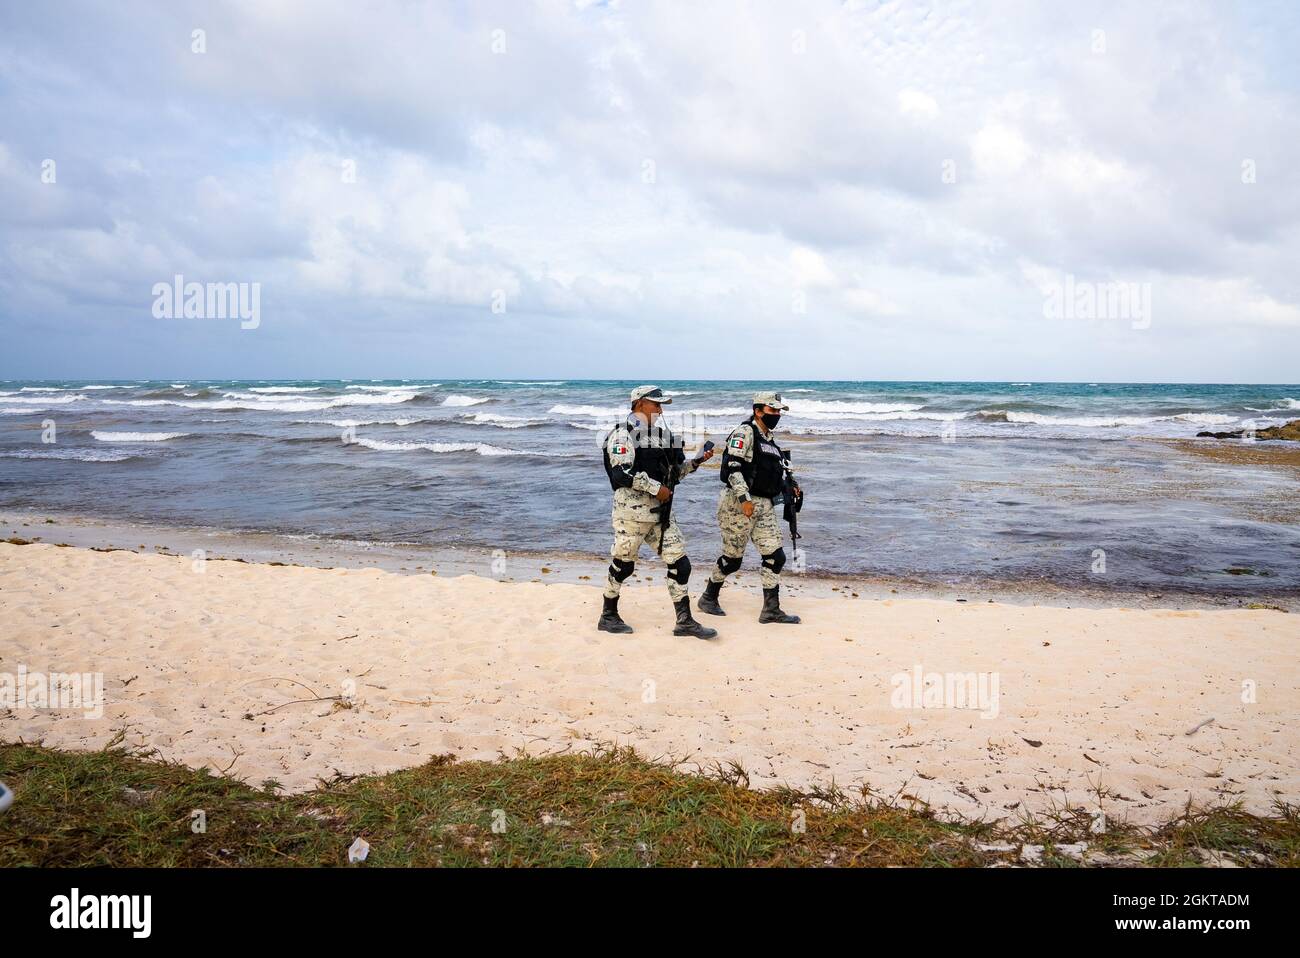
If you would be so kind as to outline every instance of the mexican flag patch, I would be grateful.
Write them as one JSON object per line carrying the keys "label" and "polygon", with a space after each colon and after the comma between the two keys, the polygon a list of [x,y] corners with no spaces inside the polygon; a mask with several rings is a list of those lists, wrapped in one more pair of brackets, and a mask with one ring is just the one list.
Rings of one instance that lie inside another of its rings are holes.
{"label": "mexican flag patch", "polygon": [[620,443],[615,446],[614,451],[614,455],[622,456],[628,454],[629,448],[625,445]]}
{"label": "mexican flag patch", "polygon": [[733,438],[729,441],[729,448],[742,452],[745,447],[745,442],[743,438],[738,436]]}

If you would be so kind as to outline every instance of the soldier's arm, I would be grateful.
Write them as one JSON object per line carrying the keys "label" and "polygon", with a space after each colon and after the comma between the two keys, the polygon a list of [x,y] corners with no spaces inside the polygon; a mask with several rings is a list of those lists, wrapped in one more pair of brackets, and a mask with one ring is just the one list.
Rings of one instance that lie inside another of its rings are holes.
{"label": "soldier's arm", "polygon": [[686,459],[679,467],[679,479],[688,476],[697,470],[702,463],[696,458]]}
{"label": "soldier's arm", "polygon": [[724,453],[723,467],[727,484],[741,501],[750,500],[750,493],[743,476],[737,464],[739,461],[752,462],[753,452],[753,430],[747,425],[742,425],[733,431],[728,439]]}
{"label": "soldier's arm", "polygon": [[643,472],[632,473],[635,459],[635,448],[626,429],[620,428],[612,432],[606,446],[606,454],[612,467],[616,484],[621,488],[631,488],[654,495],[659,491],[661,485]]}

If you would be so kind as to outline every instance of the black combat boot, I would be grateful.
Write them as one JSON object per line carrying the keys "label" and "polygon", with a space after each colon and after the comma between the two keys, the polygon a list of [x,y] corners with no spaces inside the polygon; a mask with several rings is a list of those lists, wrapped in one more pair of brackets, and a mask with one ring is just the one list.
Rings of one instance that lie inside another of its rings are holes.
{"label": "black combat boot", "polygon": [[764,600],[759,619],[759,623],[775,623],[798,624],[800,620],[799,616],[785,614],[781,609],[779,603],[779,585],[768,589],[763,589]]}
{"label": "black combat boot", "polygon": [[715,582],[709,579],[703,592],[697,600],[697,606],[700,611],[713,615],[726,616],[725,612],[718,603],[719,595],[723,582]]}
{"label": "black combat boot", "polygon": [[717,635],[717,631],[703,626],[692,617],[690,608],[689,597],[684,597],[674,602],[674,606],[676,613],[676,625],[672,634],[679,636],[694,636],[701,639],[711,639]]}
{"label": "black combat boot", "polygon": [[632,627],[622,620],[618,611],[618,603],[619,599],[617,596],[612,598],[604,597],[602,612],[598,624],[598,629],[607,632],[620,634],[633,632]]}

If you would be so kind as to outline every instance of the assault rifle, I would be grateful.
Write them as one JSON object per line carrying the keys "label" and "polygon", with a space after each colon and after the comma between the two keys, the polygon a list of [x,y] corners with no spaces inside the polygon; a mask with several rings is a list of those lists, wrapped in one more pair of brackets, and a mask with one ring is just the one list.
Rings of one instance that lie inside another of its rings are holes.
{"label": "assault rifle", "polygon": [[790,465],[789,453],[785,453],[783,457],[784,468],[782,497],[784,501],[783,518],[788,524],[790,529],[792,545],[792,552],[796,552],[798,548],[797,543],[801,537],[797,530],[797,513],[801,510],[803,503],[803,493],[794,480]]}

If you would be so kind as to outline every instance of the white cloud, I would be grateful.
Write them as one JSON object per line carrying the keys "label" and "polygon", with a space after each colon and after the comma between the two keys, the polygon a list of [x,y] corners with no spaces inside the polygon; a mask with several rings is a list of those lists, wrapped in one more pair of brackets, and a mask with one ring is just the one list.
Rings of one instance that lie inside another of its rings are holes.
{"label": "white cloud", "polygon": [[[20,334],[37,312],[71,337],[97,337],[96,311],[112,307],[131,317],[140,287],[173,270],[266,281],[269,300],[335,332],[344,359],[360,317],[384,311],[395,329],[497,322],[512,333],[492,345],[529,355],[543,336],[567,355],[584,355],[595,331],[674,328],[727,341],[754,317],[788,318],[792,288],[809,290],[805,335],[811,355],[851,354],[855,324],[872,323],[881,374],[937,333],[978,379],[1021,357],[1094,378],[1116,355],[1105,345],[1044,324],[1031,275],[1152,282],[1158,315],[1147,376],[1162,379],[1232,359],[1222,378],[1284,379],[1282,352],[1238,350],[1241,330],[1293,329],[1300,299],[1300,187],[1288,173],[1300,126],[1294,68],[1295,22],[1283,16],[1207,3],[1044,8],[1024,0],[996,9],[964,4],[702,4],[686,18],[672,5],[551,2],[532,5],[191,5],[4,9],[0,14],[0,320]],[[508,294],[510,318],[493,320],[484,303],[496,289]],[[47,155],[59,161],[58,186],[43,186],[35,173]],[[208,32],[208,53],[190,53],[188,31],[201,20]],[[1107,53],[1092,53],[1091,29],[1106,24]],[[1257,164],[1257,183],[1240,181],[1245,158]],[[506,53],[492,53],[492,30],[505,30]],[[340,181],[343,162],[356,162],[356,183]]]}
{"label": "white cloud", "polygon": [[906,89],[899,92],[898,97],[899,112],[905,115],[912,115],[931,120],[939,114],[939,105],[935,99],[922,91],[910,89]]}

